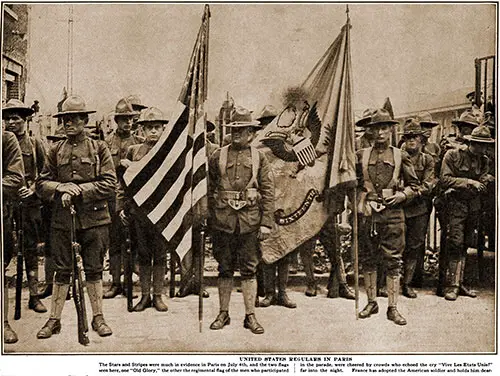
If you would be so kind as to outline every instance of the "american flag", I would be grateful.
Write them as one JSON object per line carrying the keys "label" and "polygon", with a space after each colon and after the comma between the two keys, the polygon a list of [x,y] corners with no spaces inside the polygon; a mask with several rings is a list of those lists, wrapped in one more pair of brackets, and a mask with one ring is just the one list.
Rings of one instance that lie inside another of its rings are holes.
{"label": "american flag", "polygon": [[177,114],[171,121],[170,130],[165,132],[152,150],[143,158],[127,169],[124,178],[128,193],[170,244],[171,249],[175,249],[181,260],[192,247],[192,229],[198,207],[206,200],[207,186],[207,161],[205,145],[205,120],[204,103],[207,97],[207,80],[209,25],[210,11],[206,4],[201,25],[190,61],[186,77],[179,96]]}

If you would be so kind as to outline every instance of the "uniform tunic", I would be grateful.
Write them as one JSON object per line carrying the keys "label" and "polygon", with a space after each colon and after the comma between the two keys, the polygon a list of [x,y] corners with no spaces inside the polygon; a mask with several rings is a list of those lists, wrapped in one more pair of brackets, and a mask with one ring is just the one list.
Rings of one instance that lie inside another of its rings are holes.
{"label": "uniform tunic", "polygon": [[62,283],[69,283],[69,279],[72,269],[72,259],[70,234],[72,219],[69,207],[62,207],[61,194],[55,190],[59,184],[69,182],[76,183],[82,189],[82,193],[72,200],[76,210],[76,237],[82,248],[83,264],[88,282],[102,279],[103,260],[105,252],[109,242],[108,235],[108,226],[111,221],[108,206],[108,200],[114,194],[117,181],[114,167],[109,150],[104,142],[92,140],[83,132],[77,136],[55,143],[48,152],[46,164],[36,184],[37,193],[43,200],[52,202],[51,238],[53,256],[56,269],[56,281]]}
{"label": "uniform tunic", "polygon": [[[402,258],[405,247],[405,221],[403,208],[401,204],[383,210],[378,213],[374,211],[369,216],[361,215],[360,222],[360,244],[361,248],[360,259],[366,271],[375,271],[380,258],[386,265],[388,276],[399,275]],[[365,148],[357,152],[358,163],[357,170],[364,191],[368,190],[367,184],[363,180],[361,171],[366,168],[374,190],[372,197],[382,198],[382,189],[390,189],[403,191],[406,197],[406,202],[409,202],[417,196],[419,182],[408,154],[401,150],[401,168],[396,187],[392,181],[394,170],[396,166],[393,147],[378,148],[373,146],[368,161],[368,166],[362,166],[363,155]]]}
{"label": "uniform tunic", "polygon": [[229,144],[228,149],[226,170],[223,175],[219,165],[221,150],[215,151],[209,159],[209,185],[208,194],[213,243],[214,255],[219,264],[219,276],[225,278],[232,277],[238,260],[242,278],[253,278],[260,258],[259,242],[257,236],[261,225],[273,229],[274,197],[274,179],[270,165],[264,154],[257,150],[259,163],[256,179],[256,186],[250,187],[257,189],[259,197],[255,203],[247,205],[239,210],[232,208],[224,197],[224,191],[244,192],[252,177],[252,160],[250,147],[239,149]]}
{"label": "uniform tunic", "polygon": [[475,155],[470,152],[468,148],[459,148],[457,149],[449,150],[445,155],[442,163],[440,181],[442,188],[445,193],[446,203],[446,215],[447,219],[446,234],[446,245],[447,255],[450,260],[465,256],[469,245],[475,246],[475,240],[472,236],[478,225],[479,214],[481,207],[480,194],[469,183],[469,178],[484,183],[489,170],[489,161],[487,157],[483,155]]}

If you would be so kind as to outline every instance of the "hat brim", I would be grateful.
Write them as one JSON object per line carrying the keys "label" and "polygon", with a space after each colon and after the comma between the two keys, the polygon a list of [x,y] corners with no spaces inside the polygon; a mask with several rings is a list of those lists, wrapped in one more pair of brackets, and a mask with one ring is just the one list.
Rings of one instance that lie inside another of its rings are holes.
{"label": "hat brim", "polygon": [[422,127],[427,127],[432,128],[440,124],[438,123],[440,122],[428,121],[421,121],[419,122]]}
{"label": "hat brim", "polygon": [[417,136],[422,135],[426,132],[421,131],[419,132],[415,132],[411,131],[413,132],[398,132],[399,135],[406,136]]}
{"label": "hat brim", "polygon": [[457,126],[459,127],[463,126],[475,128],[475,127],[479,126],[479,123],[475,123],[464,121],[458,120],[454,120],[453,119],[452,124]]}
{"label": "hat brim", "polygon": [[169,122],[169,120],[163,119],[157,119],[153,120],[139,120],[135,123],[141,125],[152,123],[159,123],[168,124]]}
{"label": "hat brim", "polygon": [[475,137],[471,135],[467,135],[463,136],[463,138],[470,142],[487,143],[494,143],[495,141],[495,139],[491,138],[481,138]]}
{"label": "hat brim", "polygon": [[138,104],[131,104],[132,107],[134,111],[139,111],[139,112],[144,109],[148,108],[147,106]]}
{"label": "hat brim", "polygon": [[366,127],[367,124],[371,121],[371,117],[366,117],[361,119],[356,122],[355,121],[355,126],[360,127]]}
{"label": "hat brim", "polygon": [[11,113],[13,112],[22,114],[24,116],[29,116],[33,114],[34,112],[31,108],[21,107],[9,107],[7,108],[3,108],[2,111],[2,116],[4,116],[6,114]]}
{"label": "hat brim", "polygon": [[399,124],[399,122],[394,120],[380,120],[382,121],[369,122],[363,127],[371,127],[384,124],[393,125]]}
{"label": "hat brim", "polygon": [[248,127],[252,127],[261,128],[262,126],[259,121],[254,121],[250,122],[233,122],[225,125],[225,127],[239,128]]}
{"label": "hat brim", "polygon": [[113,116],[135,116],[141,114],[138,112],[135,111],[131,112],[119,113],[117,112],[113,113]]}
{"label": "hat brim", "polygon": [[87,114],[96,113],[96,111],[94,110],[84,111],[80,110],[76,110],[74,111],[65,111],[54,114],[53,117],[56,118],[66,115],[75,114]]}

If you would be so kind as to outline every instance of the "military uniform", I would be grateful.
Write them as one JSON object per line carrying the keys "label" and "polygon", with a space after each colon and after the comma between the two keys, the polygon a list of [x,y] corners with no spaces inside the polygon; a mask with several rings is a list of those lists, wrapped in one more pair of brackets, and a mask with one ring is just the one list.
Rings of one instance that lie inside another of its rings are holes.
{"label": "military uniform", "polygon": [[[2,244],[4,276],[6,282],[5,271],[13,255],[12,222],[12,200],[17,197],[18,190],[22,187],[24,180],[24,169],[22,155],[20,147],[14,134],[6,131],[2,131],[2,192],[3,196],[2,225],[3,230],[2,235],[3,239]],[[18,341],[17,334],[13,331],[8,322],[8,287],[4,286],[3,304],[4,314],[4,343],[14,343]]]}
{"label": "military uniform", "polygon": [[[120,219],[118,214],[123,208],[123,203],[119,196],[114,196],[109,202],[111,218],[109,256],[109,261],[110,273],[112,277],[112,285],[109,291],[104,294],[104,298],[112,298],[119,294],[125,292],[121,285],[122,266],[125,270],[125,244],[126,232]],[[130,132],[117,128],[115,132],[108,136],[105,140],[110,150],[118,181],[120,182],[125,169],[121,164],[121,160],[126,158],[127,151],[130,146],[143,143],[144,139]],[[132,117],[139,113],[132,110],[132,105],[122,98],[116,106],[115,116],[123,116]],[[125,285],[127,284],[125,279]]]}
{"label": "military uniform", "polygon": [[[387,315],[389,319],[400,325],[405,325],[406,321],[399,313],[396,308],[399,291],[399,276],[405,244],[405,219],[402,204],[409,202],[417,196],[418,180],[408,154],[396,148],[389,146],[387,140],[382,143],[375,143],[373,147],[357,151],[357,171],[362,187],[358,202],[360,249],[360,261],[363,267],[365,288],[368,296],[368,305],[359,314],[359,318],[367,318],[372,314],[378,312],[378,305],[376,301],[377,267],[380,259],[384,263],[387,274],[387,284],[389,301]],[[387,128],[397,123],[390,116],[386,110],[377,110],[372,116],[368,126],[374,127],[385,126],[387,136]],[[394,204],[388,207],[385,200],[393,197]]]}
{"label": "military uniform", "polygon": [[[73,269],[71,239],[72,216],[69,208],[63,206],[62,195],[58,189],[65,183],[74,183],[82,192],[77,196],[73,196],[72,203],[76,211],[75,239],[80,245],[88,292],[94,316],[91,326],[102,336],[112,335],[111,331],[104,321],[102,309],[102,277],[104,256],[109,243],[109,235],[108,228],[111,221],[108,205],[109,198],[114,194],[117,182],[113,162],[107,145],[103,141],[91,140],[83,130],[75,135],[67,134],[68,138],[52,145],[47,156],[47,162],[36,184],[37,193],[43,200],[52,202],[51,235],[51,249],[56,271],[51,314],[50,319],[38,334],[38,338],[47,338],[61,329],[60,320]],[[86,111],[83,99],[77,96],[71,96],[62,104],[62,111],[54,116],[69,116],[92,113],[94,111]]]}
{"label": "military uniform", "polygon": [[[429,218],[432,208],[432,192],[436,184],[434,159],[431,155],[426,154],[419,150],[407,150],[410,156],[410,160],[414,168],[416,174],[420,182],[416,198],[404,207],[406,228],[406,245],[403,257],[404,264],[403,289],[403,295],[413,299],[417,297],[415,291],[410,287],[414,274],[423,272],[417,268],[423,268],[423,264],[425,252],[425,242]],[[413,135],[417,136],[421,136],[421,128],[419,124],[411,119],[405,126],[405,136]]]}
{"label": "military uniform", "polygon": [[220,312],[218,318],[211,324],[211,329],[221,329],[230,322],[228,312],[235,268],[238,263],[241,276],[246,315],[244,326],[256,334],[262,334],[264,330],[257,321],[254,314],[257,285],[255,277],[257,266],[260,260],[259,235],[262,235],[263,227],[269,229],[273,228],[274,198],[274,177],[269,163],[264,154],[255,148],[249,146],[248,140],[242,140],[246,135],[251,137],[252,127],[259,127],[260,122],[252,120],[250,111],[238,107],[233,113],[229,126],[233,127],[232,143],[213,153],[209,161],[209,182],[208,195],[213,245],[213,254],[218,263]]}
{"label": "military uniform", "polygon": [[[139,312],[149,307],[153,306],[159,311],[167,311],[169,307],[162,301],[166,268],[167,244],[166,240],[156,228],[151,223],[144,212],[136,205],[132,198],[128,197],[125,203],[125,211],[131,225],[134,229],[134,233],[137,239],[137,254],[139,266],[139,273],[142,297],[139,303],[133,307],[134,311]],[[129,147],[125,158],[134,162],[141,160],[155,145],[157,141],[150,141],[146,139],[145,143],[133,145]],[[148,108],[142,112],[138,124],[146,127],[146,123],[163,125],[168,123],[161,111],[155,108]],[[151,299],[151,277],[153,282],[153,299]]]}
{"label": "military uniform", "polygon": [[[489,161],[486,155],[479,155],[472,153],[469,146],[448,151],[445,155],[441,169],[440,183],[446,199],[446,215],[447,219],[445,231],[446,237],[445,259],[447,263],[446,283],[447,287],[445,296],[446,300],[456,300],[459,293],[464,293],[470,296],[476,296],[468,293],[468,289],[464,289],[463,280],[467,250],[468,246],[476,246],[477,239],[473,239],[474,230],[478,228],[478,223],[481,206],[480,193],[474,188],[473,181],[488,184]],[[489,137],[484,137],[485,142],[495,142],[489,136],[489,132],[486,128]],[[474,142],[474,131],[484,127],[479,127],[472,132],[473,137],[465,136]]]}

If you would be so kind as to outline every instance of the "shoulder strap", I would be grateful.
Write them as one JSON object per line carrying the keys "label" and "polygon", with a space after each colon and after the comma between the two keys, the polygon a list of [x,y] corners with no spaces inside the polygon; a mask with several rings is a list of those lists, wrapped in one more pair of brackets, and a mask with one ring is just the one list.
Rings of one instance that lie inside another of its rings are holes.
{"label": "shoulder strap", "polygon": [[220,149],[219,162],[219,167],[220,173],[222,178],[225,178],[227,174],[227,167],[228,153],[229,145],[226,145]]}
{"label": "shoulder strap", "polygon": [[259,167],[260,167],[260,158],[259,151],[253,146],[251,146],[250,151],[251,151],[252,171],[252,175],[250,180],[248,184],[247,183],[247,188],[253,187],[258,188],[258,183],[257,179]]}
{"label": "shoulder strap", "polygon": [[362,169],[364,185],[368,192],[372,192],[375,191],[373,184],[369,176],[368,169],[369,160],[373,147],[369,147],[364,149],[363,148],[362,161]]}
{"label": "shoulder strap", "polygon": [[394,160],[395,165],[391,182],[389,186],[393,187],[397,187],[398,185],[402,162],[402,153],[401,149],[390,146],[392,147]]}

